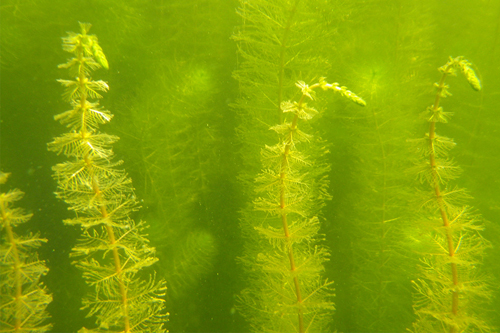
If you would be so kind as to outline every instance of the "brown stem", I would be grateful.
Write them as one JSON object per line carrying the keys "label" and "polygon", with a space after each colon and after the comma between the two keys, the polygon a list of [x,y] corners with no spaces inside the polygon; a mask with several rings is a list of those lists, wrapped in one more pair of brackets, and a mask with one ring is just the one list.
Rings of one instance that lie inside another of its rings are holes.
{"label": "brown stem", "polygon": [[[302,302],[303,302],[301,293],[299,280],[296,271],[296,267],[294,259],[293,250],[290,238],[288,227],[287,215],[284,211],[286,206],[285,197],[286,192],[285,191],[286,187],[285,183],[287,175],[288,163],[288,158],[292,143],[292,133],[294,133],[297,127],[298,115],[295,113],[291,126],[289,137],[283,155],[280,171],[280,207],[282,212],[283,212],[281,216],[283,229],[285,236],[286,247],[288,250],[288,254],[290,265],[290,270],[293,278],[298,307],[298,313],[299,333],[304,333]],[[303,94],[298,104],[298,108],[301,108],[305,97]]]}
{"label": "brown stem", "polygon": [[[439,176],[437,170],[434,142],[436,137],[435,126],[436,128],[436,123],[434,120],[430,122],[429,135],[430,152],[429,156],[432,178],[432,182],[442,221],[446,231],[446,236],[448,247],[448,255],[453,258],[455,254],[455,249],[449,218],[446,210],[446,206],[442,197],[441,190],[439,184]],[[452,301],[451,310],[453,315],[456,316],[458,312],[459,301],[457,287],[459,282],[458,279],[458,272],[456,263],[452,262],[451,265],[452,280],[455,287],[452,294]],[[439,112],[439,105],[443,90],[448,68],[446,68],[438,85],[438,90],[434,104],[432,107],[432,112]],[[455,328],[450,326],[449,333],[455,333]]]}

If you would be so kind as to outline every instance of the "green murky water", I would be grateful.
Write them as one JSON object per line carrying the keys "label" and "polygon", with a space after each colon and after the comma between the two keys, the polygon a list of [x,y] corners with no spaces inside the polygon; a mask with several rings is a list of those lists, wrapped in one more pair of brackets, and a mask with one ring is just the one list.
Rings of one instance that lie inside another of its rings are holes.
{"label": "green murky water", "polygon": [[[172,332],[405,332],[498,332],[500,325],[498,284],[500,273],[500,116],[500,3],[496,1],[457,1],[195,0],[115,1],[5,0],[0,3],[1,171],[11,173],[1,193],[17,188],[25,193],[23,200],[11,202],[3,195],[0,331],[12,332],[16,316],[38,318],[44,306],[49,318],[36,324],[51,326],[50,332],[76,332],[83,328],[124,332],[130,320],[130,332],[161,330],[153,322]],[[18,206],[34,216],[11,230],[20,237],[47,239],[36,248],[12,243],[9,213]],[[79,22],[92,24],[86,49],[63,50],[61,38],[82,33]],[[39,255],[38,269],[14,268],[13,247],[19,248],[21,262],[30,263]],[[167,293],[144,291],[140,281],[166,281]],[[55,115],[74,109],[68,128],[53,119]],[[24,312],[16,308],[14,284],[27,299]],[[51,145],[58,154],[47,150],[47,144],[67,135],[75,140]],[[43,291],[53,298],[34,298],[29,290]],[[110,65],[104,70],[97,44]],[[71,169],[51,169],[68,162]],[[109,236],[111,228],[117,236],[114,244]],[[157,320],[140,322],[153,313]],[[101,104],[79,108],[86,102]],[[146,229],[136,229],[142,220]],[[64,88],[57,80],[67,80]]]}

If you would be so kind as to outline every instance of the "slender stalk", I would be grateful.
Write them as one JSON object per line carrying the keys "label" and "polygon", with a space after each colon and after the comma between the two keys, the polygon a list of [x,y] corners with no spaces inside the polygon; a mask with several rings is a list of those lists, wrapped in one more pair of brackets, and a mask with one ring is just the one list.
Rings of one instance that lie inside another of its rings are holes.
{"label": "slender stalk", "polygon": [[81,34],[69,33],[63,40],[63,49],[75,55],[68,62],[58,67],[70,69],[71,74],[76,76],[75,80],[58,80],[67,88],[65,94],[73,108],[54,117],[69,128],[69,132],[62,135],[49,144],[49,150],[66,155],[70,160],[53,167],[58,184],[57,196],[67,202],[76,213],[76,218],[64,220],[66,224],[79,226],[84,230],[80,239],[70,255],[79,258],[74,264],[82,270],[85,281],[95,289],[82,299],[83,307],[89,309],[88,317],[96,316],[96,329],[83,328],[82,332],[97,332],[104,328],[127,333],[145,330],[164,332],[163,323],[167,315],[163,314],[164,281],[155,281],[154,275],[144,280],[135,275],[138,271],[155,263],[154,249],[147,245],[148,241],[142,232],[144,222],[136,223],[129,215],[138,208],[131,182],[124,170],[115,168],[123,162],[113,160],[112,144],[120,138],[99,131],[99,125],[108,123],[114,115],[99,106],[100,91],[105,92],[110,88],[104,81],[93,81],[90,76],[91,72],[99,68],[108,68],[108,63],[95,35],[87,35],[90,24],[80,23]]}
{"label": "slender stalk", "polygon": [[[288,229],[287,214],[284,213],[286,206],[285,198],[286,194],[286,188],[285,184],[287,176],[288,164],[288,159],[291,146],[292,138],[291,139],[292,133],[297,129],[298,115],[295,114],[292,122],[288,140],[284,150],[280,173],[280,206],[282,213],[281,217],[283,229],[285,237],[286,247],[288,250],[288,255],[290,263],[290,271],[292,272],[295,290],[298,306],[298,313],[299,333],[303,333],[304,329],[302,303],[302,298],[299,279],[296,273],[295,275],[296,267],[293,252],[293,248],[290,239],[290,234]],[[303,94],[300,100],[298,108],[301,108],[305,97]]]}
{"label": "slender stalk", "polygon": [[281,103],[283,100],[283,93],[284,79],[286,56],[286,52],[288,48],[288,42],[290,31],[291,26],[294,21],[294,17],[297,10],[297,6],[300,0],[296,0],[292,9],[290,10],[290,14],[287,21],[284,31],[283,35],[280,41],[280,51],[279,64],[278,87],[278,102],[279,118],[280,124],[283,120],[283,113],[281,109]]}
{"label": "slender stalk", "polygon": [[[290,234],[287,220],[286,207],[286,183],[289,166],[289,157],[290,151],[294,146],[294,135],[297,131],[298,120],[301,114],[306,119],[312,115],[305,117],[302,112],[310,113],[308,112],[316,113],[316,110],[307,107],[305,101],[307,97],[313,99],[314,89],[321,87],[324,90],[332,89],[339,92],[346,97],[363,106],[366,105],[364,101],[344,87],[341,87],[337,84],[328,84],[323,77],[319,82],[309,86],[302,82],[297,83],[297,86],[302,89],[302,95],[298,103],[293,106],[294,114],[285,141],[286,142],[282,158],[280,169],[280,202],[281,218],[290,265],[290,269],[293,279],[297,304],[298,328],[300,333],[306,332],[304,327],[303,298],[301,291],[301,287],[298,274],[296,274],[296,267],[293,250],[293,244],[290,239]],[[291,105],[286,103],[281,106],[283,110]],[[292,109],[289,109],[284,112],[290,112]]]}
{"label": "slender stalk", "polygon": [[[434,104],[430,106],[424,114],[429,124],[429,130],[424,139],[415,141],[426,145],[418,148],[425,160],[419,164],[419,172],[423,179],[431,187],[431,200],[426,196],[426,204],[431,210],[427,221],[432,222],[430,226],[422,225],[423,230],[429,230],[425,237],[438,247],[426,252],[421,264],[423,278],[413,282],[417,292],[414,308],[418,318],[414,325],[414,332],[432,331],[454,333],[477,330],[483,332],[489,331],[489,327],[478,315],[476,299],[488,295],[488,289],[481,276],[470,268],[480,264],[484,248],[489,245],[478,232],[482,227],[478,221],[479,216],[474,214],[470,207],[462,204],[464,190],[460,189],[451,191],[443,188],[448,186],[449,180],[457,178],[460,170],[448,156],[448,151],[455,146],[453,140],[436,134],[436,123],[446,123],[450,115],[440,107],[441,99],[450,95],[445,81],[448,76],[455,76],[458,70],[463,74],[473,89],[477,91],[481,90],[481,84],[469,62],[462,57],[450,58],[449,61],[438,70],[442,73],[441,79],[435,85],[437,91]],[[441,226],[433,226],[438,210]],[[459,245],[465,243],[462,248],[458,253]]]}
{"label": "slender stalk", "polygon": [[[435,130],[436,126],[436,121],[430,121],[429,130],[429,138],[430,152],[429,156],[432,179],[432,184],[440,212],[441,219],[446,231],[446,238],[448,245],[448,255],[452,258],[455,254],[455,249],[452,232],[450,226],[449,218],[442,197],[439,182],[438,167],[436,163],[436,157],[434,143],[435,145],[436,134]],[[450,263],[451,268],[452,280],[454,285],[454,289],[452,293],[452,299],[451,310],[454,316],[456,316],[458,312],[459,302],[457,287],[459,283],[459,279],[457,265],[454,261]],[[444,87],[444,82],[447,76],[447,72],[444,72],[438,86],[438,90],[434,104],[432,107],[432,111],[436,113],[439,112],[439,105]],[[451,325],[450,328],[449,333],[455,333],[455,328]]]}

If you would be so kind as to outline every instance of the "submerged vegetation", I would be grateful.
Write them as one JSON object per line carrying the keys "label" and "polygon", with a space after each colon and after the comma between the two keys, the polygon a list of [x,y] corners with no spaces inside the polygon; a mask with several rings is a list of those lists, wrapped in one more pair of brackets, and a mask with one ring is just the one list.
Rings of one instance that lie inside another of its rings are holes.
{"label": "submerged vegetation", "polygon": [[487,276],[481,268],[485,251],[489,245],[480,232],[485,229],[481,216],[467,203],[468,193],[462,188],[450,184],[450,180],[455,180],[461,171],[449,155],[449,151],[456,145],[453,139],[436,134],[436,124],[447,123],[452,114],[441,106],[441,99],[450,96],[449,87],[445,82],[448,76],[456,76],[460,71],[475,91],[481,91],[481,84],[470,63],[462,57],[451,58],[439,70],[442,74],[440,81],[435,84],[437,91],[434,103],[422,115],[429,124],[429,131],[422,139],[414,140],[417,152],[421,159],[414,169],[420,180],[430,188],[421,192],[417,223],[420,237],[427,246],[419,251],[422,257],[419,265],[421,277],[414,281],[415,297],[414,306],[417,318],[413,328],[415,332],[490,332],[493,328],[484,321],[484,302],[490,299],[490,291],[491,277]]}
{"label": "submerged vegetation", "polygon": [[69,160],[53,167],[54,177],[58,184],[57,197],[65,201],[76,214],[75,218],[63,220],[65,224],[81,226],[82,234],[70,255],[76,258],[74,263],[83,273],[83,277],[93,290],[82,300],[84,310],[88,310],[87,316],[96,318],[95,329],[82,328],[82,333],[105,330],[121,332],[162,332],[166,319],[163,309],[166,282],[155,280],[155,274],[146,279],[140,277],[139,272],[155,263],[154,248],[150,247],[144,233],[145,222],[136,223],[130,215],[138,209],[130,179],[124,171],[117,168],[123,161],[112,161],[114,155],[111,146],[119,137],[99,132],[99,125],[109,122],[114,115],[99,106],[100,92],[106,92],[110,87],[102,80],[96,81],[91,78],[92,72],[102,67],[108,69],[108,63],[95,35],[89,35],[90,24],[80,23],[81,33],[70,32],[63,40],[63,48],[73,56],[68,62],[58,66],[69,70],[74,80],[58,80],[66,89],[64,96],[73,108],[54,117],[69,128],[69,132],[62,135],[49,144],[49,150],[65,155]]}
{"label": "submerged vegetation", "polygon": [[[0,242],[0,332],[298,332],[495,332],[500,327],[498,281],[500,274],[500,185],[498,181],[500,110],[500,4],[492,1],[451,3],[426,1],[220,0],[99,1],[5,0],[0,6],[1,134],[0,169],[2,188]],[[438,66],[441,77],[433,87]]]}
{"label": "submerged vegetation", "polygon": [[319,234],[321,209],[331,197],[328,193],[328,182],[326,174],[330,166],[320,160],[329,151],[323,141],[299,129],[299,123],[310,120],[320,112],[307,105],[306,100],[314,100],[315,89],[332,90],[362,106],[367,105],[360,97],[336,83],[330,84],[321,77],[319,82],[308,86],[303,80],[296,83],[302,94],[298,102],[285,101],[280,105],[286,120],[270,129],[278,134],[279,140],[277,144],[263,148],[261,154],[263,168],[255,180],[257,197],[253,202],[253,208],[246,211],[242,227],[248,234],[247,254],[241,260],[246,266],[251,287],[243,291],[240,301],[244,316],[252,323],[252,329],[257,332],[267,331],[290,332],[326,331],[334,310],[332,282],[322,277],[324,262],[328,260],[329,252],[321,243]]}
{"label": "submerged vegetation", "polygon": [[[24,193],[17,189],[10,190],[5,193],[2,188],[0,195],[0,213],[1,222],[0,229],[2,237],[0,250],[1,260],[0,265],[1,269],[0,278],[0,324],[3,332],[44,332],[50,329],[52,325],[48,321],[50,317],[45,309],[52,300],[52,296],[48,292],[41,280],[48,270],[44,262],[39,260],[36,251],[47,239],[40,238],[38,234],[28,233],[23,235],[16,232],[21,224],[26,223],[32,216],[16,206],[16,202],[23,198]],[[10,174],[0,171],[0,184],[3,188]]]}

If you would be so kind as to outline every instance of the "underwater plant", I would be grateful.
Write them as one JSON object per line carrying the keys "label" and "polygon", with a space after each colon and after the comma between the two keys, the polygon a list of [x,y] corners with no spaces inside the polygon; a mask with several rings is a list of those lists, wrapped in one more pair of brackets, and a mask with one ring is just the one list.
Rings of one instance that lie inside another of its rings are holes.
{"label": "underwater plant", "polygon": [[68,160],[53,167],[54,175],[58,185],[56,196],[66,202],[77,217],[65,220],[64,224],[80,226],[82,234],[77,244],[72,250],[71,256],[75,258],[74,264],[83,272],[83,278],[93,290],[83,298],[83,309],[90,309],[87,316],[96,318],[96,328],[83,328],[84,332],[114,331],[119,332],[163,332],[167,314],[164,313],[165,280],[155,280],[155,274],[150,274],[146,280],[142,271],[156,262],[155,249],[151,247],[144,231],[146,227],[145,221],[135,222],[130,215],[139,208],[130,179],[124,170],[118,168],[123,162],[113,160],[112,144],[120,138],[99,131],[99,126],[110,121],[114,115],[99,106],[100,92],[106,92],[109,88],[106,82],[100,80],[96,81],[91,78],[92,72],[102,67],[108,69],[108,63],[96,36],[88,34],[91,24],[80,23],[81,33],[70,32],[63,39],[63,49],[74,56],[58,68],[68,69],[73,80],[58,80],[66,89],[64,96],[71,105],[71,109],[55,116],[55,120],[68,127],[69,131],[48,144],[48,150],[67,156]]}
{"label": "underwater plant", "polygon": [[306,332],[325,331],[334,311],[332,283],[321,276],[324,269],[323,263],[328,260],[329,252],[321,243],[319,214],[325,200],[331,199],[327,191],[328,181],[325,174],[329,169],[329,165],[321,161],[321,157],[329,151],[321,140],[299,129],[299,121],[308,121],[318,114],[317,110],[307,105],[306,99],[313,100],[317,88],[339,92],[343,96],[364,107],[365,103],[361,98],[337,83],[329,84],[321,77],[318,83],[308,85],[302,81],[297,82],[296,86],[301,89],[301,96],[298,102],[287,101],[282,103],[281,108],[286,116],[284,122],[269,128],[278,134],[279,142],[272,146],[267,146],[261,151],[262,170],[255,180],[257,197],[253,203],[253,212],[247,212],[242,226],[251,240],[247,245],[246,254],[241,260],[246,266],[251,286],[242,292],[240,302],[244,315],[251,323],[253,330],[257,332]]}
{"label": "underwater plant", "polygon": [[[257,0],[255,1],[240,1],[240,7],[236,10],[242,19],[242,23],[232,37],[237,43],[238,55],[241,59],[237,69],[232,73],[239,85],[239,96],[235,106],[240,124],[237,129],[237,133],[245,148],[241,152],[242,167],[239,176],[242,181],[251,184],[254,176],[260,169],[259,154],[261,145],[275,139],[275,134],[267,130],[271,125],[283,122],[283,113],[280,107],[282,102],[291,99],[296,92],[295,82],[300,78],[307,82],[317,80],[317,73],[325,73],[331,66],[322,54],[332,51],[329,49],[321,50],[330,43],[329,38],[334,32],[333,25],[338,13],[331,11],[326,2],[314,0],[309,1],[297,0]],[[245,186],[248,190],[251,186]]]}
{"label": "underwater plant", "polygon": [[[368,104],[366,108],[346,108],[324,116],[327,120],[331,119],[339,129],[345,128],[347,133],[341,136],[337,130],[323,135],[337,149],[331,158],[333,171],[330,176],[333,197],[337,197],[334,218],[324,214],[336,222],[325,233],[337,235],[336,243],[329,245],[338,265],[344,269],[331,272],[336,284],[336,329],[345,332],[403,332],[415,320],[412,306],[411,283],[408,277],[415,274],[417,257],[408,251],[408,244],[402,240],[406,232],[408,216],[408,200],[414,195],[413,176],[407,171],[412,165],[406,141],[409,133],[415,132],[417,127],[413,113],[415,108],[428,93],[427,79],[432,72],[428,65],[432,52],[431,38],[433,26],[432,4],[410,0],[402,2],[368,1],[353,13],[357,18],[350,21],[336,41],[336,47],[343,52],[330,53],[331,61],[346,72],[344,76],[356,82],[356,90]],[[364,22],[363,33],[358,33],[360,21]],[[360,48],[347,48],[351,44],[364,46]]]}
{"label": "underwater plant", "polygon": [[[237,210],[224,198],[234,197],[231,186],[237,169],[231,161],[231,154],[234,149],[230,143],[234,132],[233,115],[228,106],[234,85],[230,77],[232,66],[227,65],[234,60],[233,43],[228,43],[227,36],[233,28],[234,3],[223,0],[170,0],[165,2],[150,3],[147,7],[156,12],[155,28],[141,27],[148,38],[142,44],[144,48],[133,44],[148,60],[140,59],[136,68],[140,70],[143,83],[134,81],[133,96],[129,102],[121,101],[129,112],[128,117],[120,118],[124,126],[119,126],[124,135],[120,143],[127,155],[128,172],[133,176],[137,194],[142,199],[143,213],[150,225],[149,238],[161,263],[156,269],[157,275],[168,280],[168,292],[166,296],[166,306],[171,314],[169,331],[226,331],[228,325],[226,309],[233,306],[235,290],[227,287],[234,279],[234,252],[227,247],[239,248],[239,242],[228,236],[227,229],[236,235],[237,225],[221,222],[236,219]],[[218,251],[219,243],[231,238],[223,251]],[[203,303],[211,304],[216,297],[219,306],[207,306]]]}
{"label": "underwater plant", "polygon": [[493,330],[483,318],[484,310],[481,306],[489,297],[489,276],[480,269],[485,250],[489,245],[480,232],[484,228],[481,216],[470,206],[465,203],[469,197],[464,189],[451,185],[449,181],[457,178],[461,170],[449,156],[449,152],[455,145],[453,139],[438,135],[435,128],[438,123],[446,123],[453,113],[444,111],[440,105],[441,99],[451,95],[449,88],[445,81],[448,76],[455,76],[460,71],[474,90],[481,91],[481,84],[470,63],[462,57],[451,58],[439,70],[442,74],[440,81],[435,84],[437,91],[434,103],[422,115],[429,124],[429,131],[424,138],[412,140],[416,145],[416,150],[420,158],[414,169],[422,183],[427,184],[429,189],[421,192],[420,216],[417,227],[422,243],[420,250],[421,257],[419,266],[422,277],[412,282],[415,290],[414,301],[414,308],[417,318],[411,331],[416,332],[445,332],[449,333],[468,332],[488,332]]}
{"label": "underwater plant", "polygon": [[[0,193],[0,211],[1,215],[0,234],[1,238],[0,253],[1,258],[0,263],[0,332],[46,332],[53,326],[45,322],[50,318],[45,308],[52,301],[52,297],[44,286],[39,279],[49,271],[44,262],[39,260],[35,250],[48,240],[39,237],[39,235],[31,233],[22,235],[18,235],[15,231],[18,226],[26,222],[31,218],[32,214],[25,213],[22,209],[12,206],[23,197],[24,193],[17,189]],[[0,185],[4,185],[10,173],[0,172]]]}
{"label": "underwater plant", "polygon": [[[243,22],[232,37],[236,42],[241,60],[233,75],[239,84],[239,96],[235,106],[240,124],[236,130],[241,143],[239,177],[249,204],[242,210],[241,227],[245,240],[245,253],[240,259],[246,271],[247,288],[241,293],[239,304],[241,312],[254,331],[295,332],[324,331],[332,318],[333,308],[331,282],[322,277],[325,262],[329,255],[328,250],[320,244],[322,238],[319,234],[322,207],[330,197],[327,192],[328,182],[326,174],[331,166],[324,160],[329,145],[317,136],[305,133],[311,128],[308,121],[316,114],[305,115],[305,99],[313,96],[313,89],[328,86],[325,81],[309,86],[302,82],[298,85],[304,90],[297,110],[291,101],[297,93],[297,77],[309,82],[317,80],[317,73],[327,71],[331,67],[322,55],[331,52],[329,37],[335,33],[336,18],[345,12],[345,7],[333,9],[328,2],[291,0],[258,0],[254,1],[241,1],[238,10]],[[323,109],[324,100],[316,100],[316,108]],[[271,146],[266,145],[277,140],[278,144]],[[296,129],[300,119],[301,130]]]}
{"label": "underwater plant", "polygon": [[213,262],[217,255],[217,239],[209,226],[215,217],[221,218],[210,202],[216,184],[221,185],[213,180],[217,170],[220,170],[220,135],[218,128],[219,113],[214,110],[213,100],[217,90],[213,88],[212,72],[199,64],[188,63],[183,66],[164,60],[157,60],[157,71],[150,76],[151,81],[140,87],[131,107],[131,120],[120,129],[132,134],[134,141],[126,141],[127,152],[135,163],[129,171],[138,175],[133,180],[143,201],[144,213],[150,225],[149,239],[156,249],[156,255],[162,264],[156,269],[157,274],[168,281],[167,307],[177,320],[170,322],[169,330],[182,332],[187,324],[193,330],[194,317],[203,316],[194,309],[196,303],[189,299],[196,294],[196,289],[212,271]]}

